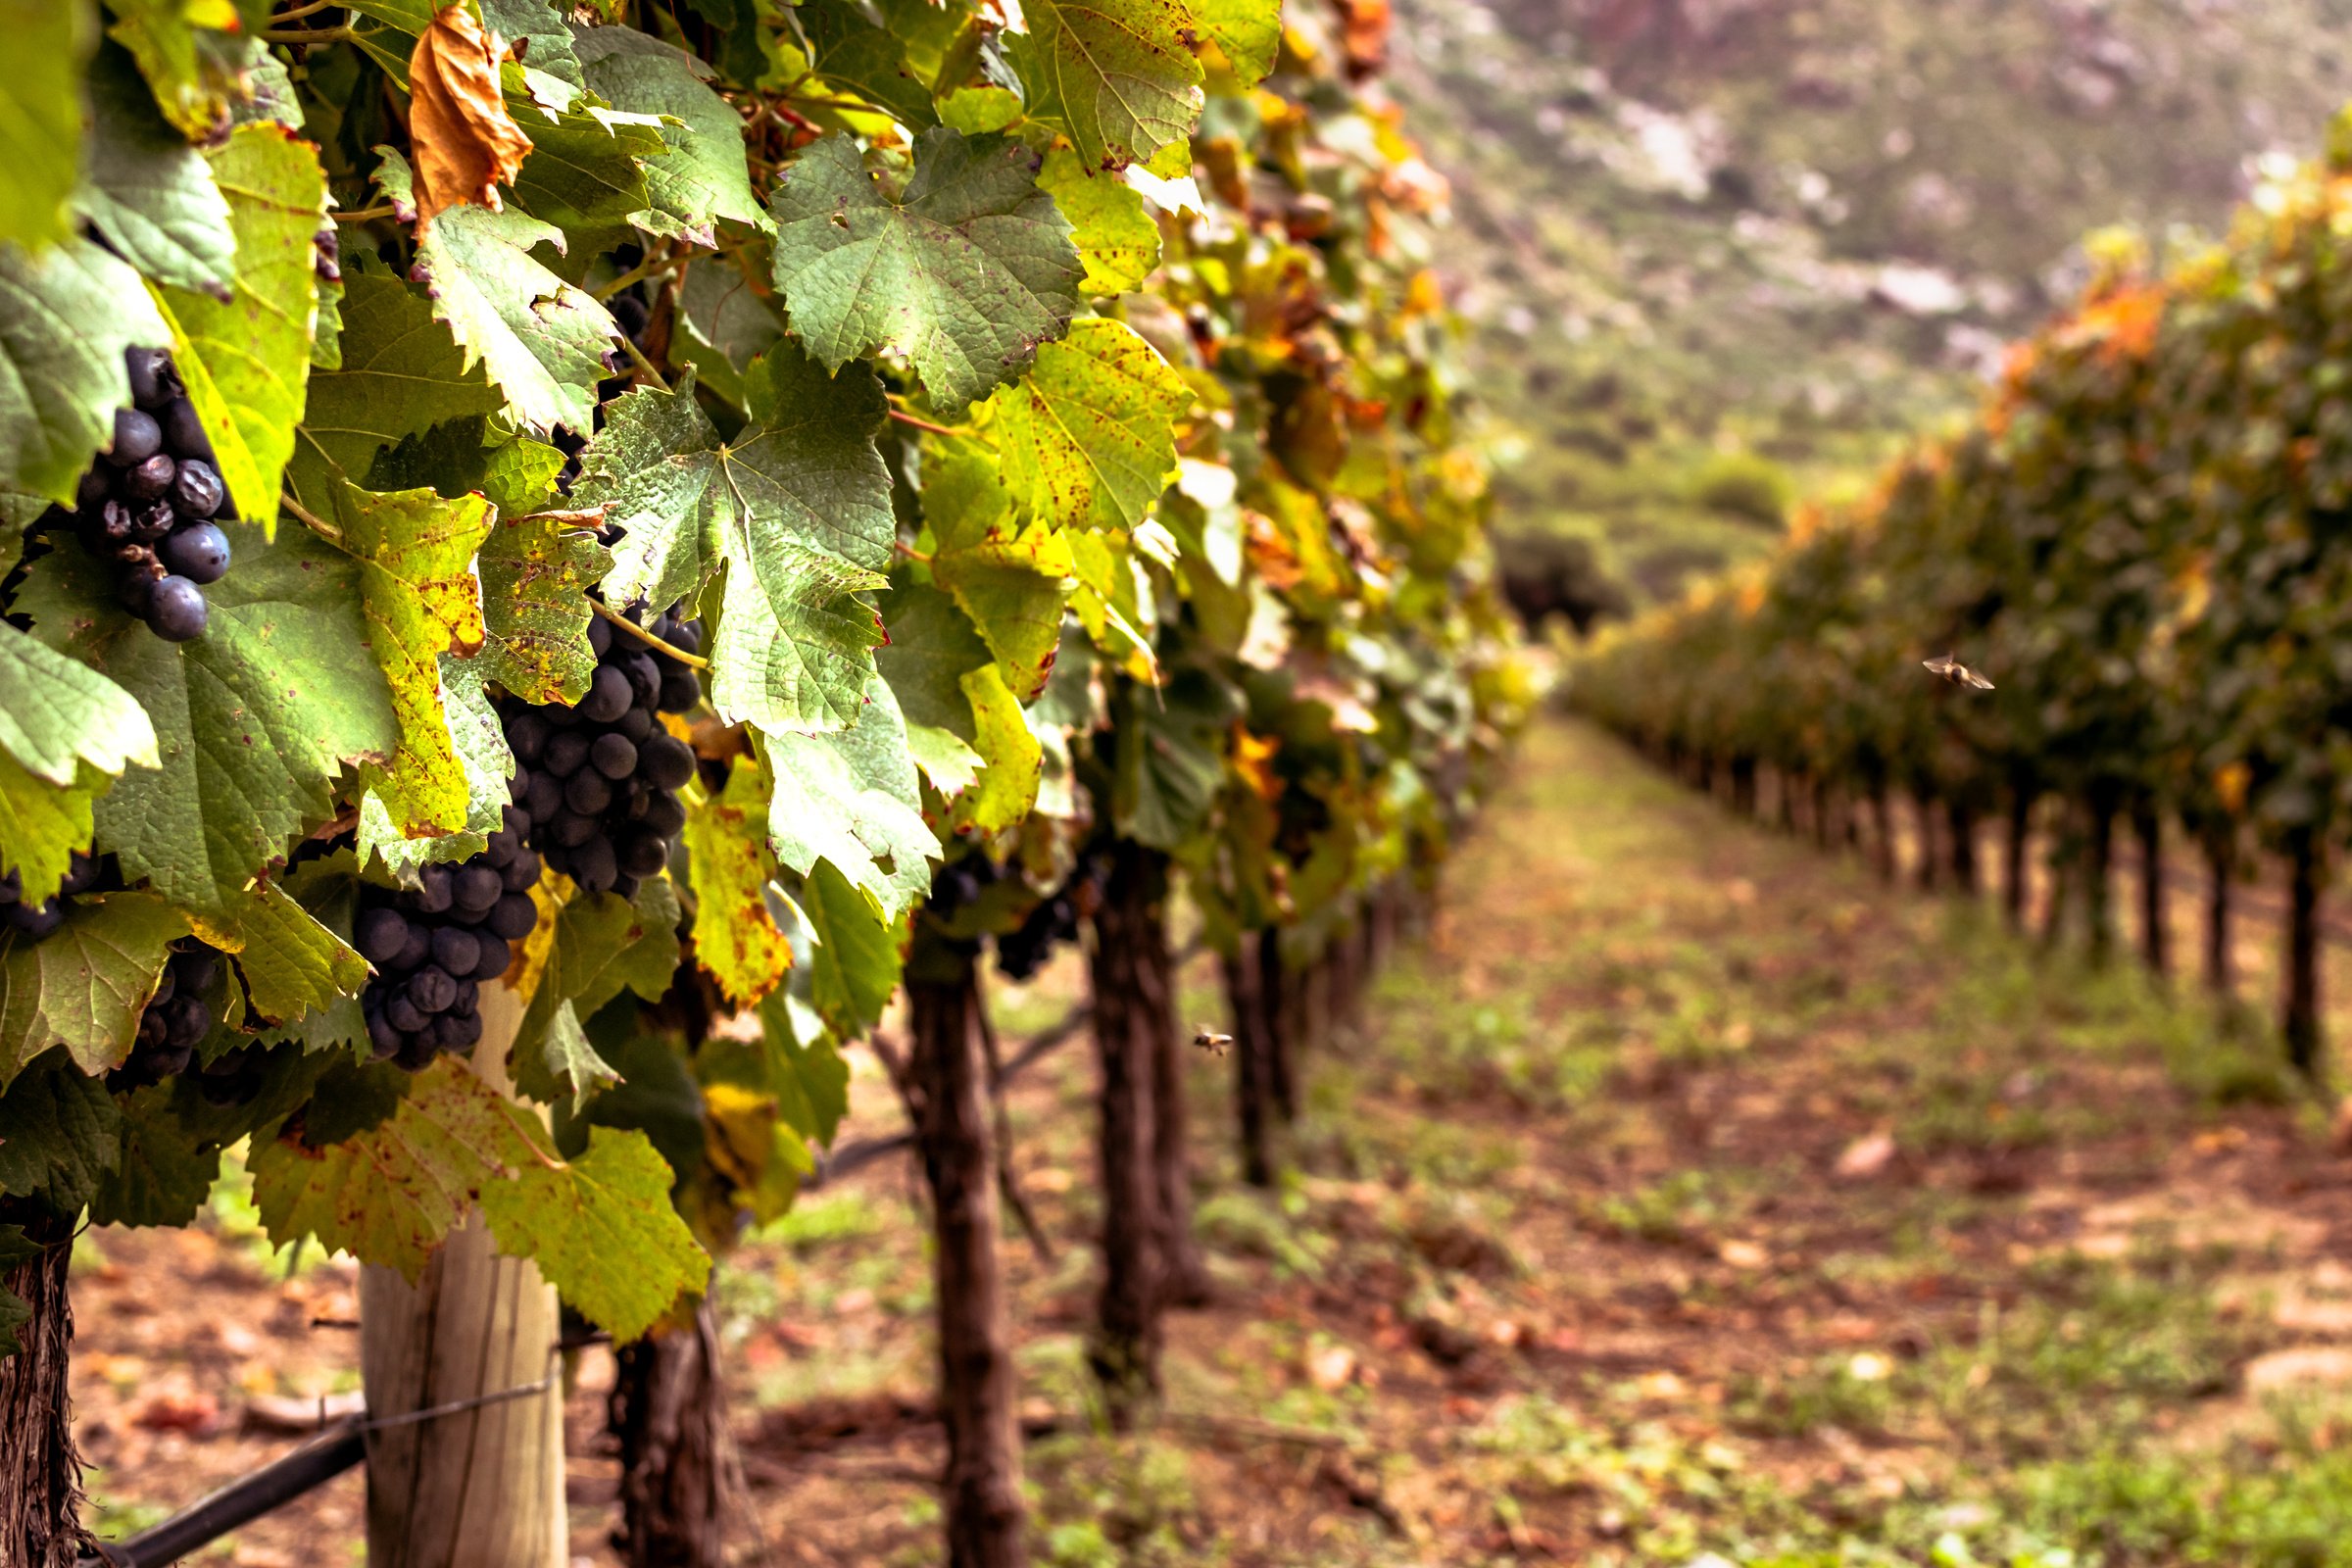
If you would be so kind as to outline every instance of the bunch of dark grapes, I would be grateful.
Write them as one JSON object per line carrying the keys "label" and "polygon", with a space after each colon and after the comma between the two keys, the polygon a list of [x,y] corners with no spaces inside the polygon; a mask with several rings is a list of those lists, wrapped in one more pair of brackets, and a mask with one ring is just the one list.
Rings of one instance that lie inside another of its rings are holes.
{"label": "bunch of dark grapes", "polygon": [[[693,669],[598,616],[590,621],[589,636],[598,661],[589,690],[576,705],[533,706],[511,698],[500,703],[506,737],[517,764],[513,793],[529,818],[525,836],[549,866],[569,876],[583,891],[633,897],[641,881],[662,871],[686,815],[676,794],[697,772],[694,751],[661,725],[659,714],[687,712],[701,701],[701,685]],[[675,609],[645,625],[652,637],[690,656],[700,652],[699,625],[679,619]],[[632,625],[644,621],[641,606],[626,612]]]}
{"label": "bunch of dark grapes", "polygon": [[134,348],[125,354],[134,404],[116,413],[111,446],[80,481],[74,511],[60,515],[88,551],[119,567],[121,601],[159,636],[174,642],[191,640],[205,632],[209,610],[201,588],[224,576],[230,561],[229,541],[215,519],[234,516],[209,442],[186,396],[169,353]]}
{"label": "bunch of dark grapes", "polygon": [[1082,916],[1095,905],[1105,870],[1097,857],[1090,857],[1075,869],[1062,887],[1033,907],[1020,926],[996,938],[998,967],[1008,979],[1024,983],[1038,972],[1057,945],[1077,940]]}
{"label": "bunch of dark grapes", "polygon": [[196,1047],[211,1028],[215,1009],[210,997],[224,972],[220,952],[192,936],[174,942],[159,987],[143,1012],[129,1056],[106,1078],[108,1088],[117,1094],[128,1093],[190,1071]]}
{"label": "bunch of dark grapes", "polygon": [[123,885],[113,856],[96,857],[77,851],[73,853],[57,895],[38,905],[24,901],[20,874],[13,871],[0,878],[0,931],[14,931],[35,942],[44,939],[64,924],[67,899],[85,892],[117,891]]}
{"label": "bunch of dark grapes", "polygon": [[415,1072],[425,1067],[442,1052],[464,1052],[481,1038],[477,988],[505,973],[516,945],[536,924],[536,908],[528,894],[541,875],[541,858],[524,845],[531,824],[525,811],[510,806],[501,830],[489,836],[487,851],[461,862],[426,865],[416,889],[364,888],[354,926],[355,947],[376,969],[362,997],[362,1009],[374,1054]]}

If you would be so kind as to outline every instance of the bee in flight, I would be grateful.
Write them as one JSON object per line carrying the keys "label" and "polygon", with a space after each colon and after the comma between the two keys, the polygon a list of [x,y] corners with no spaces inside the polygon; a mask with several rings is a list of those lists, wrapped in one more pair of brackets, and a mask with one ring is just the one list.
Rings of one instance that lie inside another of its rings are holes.
{"label": "bee in flight", "polygon": [[1976,671],[1959,662],[1952,655],[1923,661],[1923,666],[1931,672],[1943,677],[1956,684],[1982,690],[1993,690],[1993,683]]}
{"label": "bee in flight", "polygon": [[1202,1025],[1197,1033],[1194,1042],[1195,1046],[1222,1056],[1233,1044],[1233,1037],[1229,1034],[1217,1032]]}

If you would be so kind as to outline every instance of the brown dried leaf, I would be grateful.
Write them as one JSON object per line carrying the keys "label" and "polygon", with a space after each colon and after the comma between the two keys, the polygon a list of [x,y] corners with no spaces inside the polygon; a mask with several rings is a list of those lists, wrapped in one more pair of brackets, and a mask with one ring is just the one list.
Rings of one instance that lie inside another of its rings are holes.
{"label": "brown dried leaf", "polygon": [[417,40],[411,57],[411,128],[418,222],[427,224],[439,210],[469,203],[500,211],[499,181],[512,182],[533,144],[507,110],[501,89],[499,69],[506,44],[458,4],[441,9]]}

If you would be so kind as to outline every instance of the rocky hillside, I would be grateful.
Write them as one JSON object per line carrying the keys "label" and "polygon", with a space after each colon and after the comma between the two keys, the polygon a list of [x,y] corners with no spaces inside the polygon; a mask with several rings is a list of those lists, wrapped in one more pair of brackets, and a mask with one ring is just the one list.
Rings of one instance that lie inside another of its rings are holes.
{"label": "rocky hillside", "polygon": [[2129,223],[2158,240],[2177,225],[2212,226],[2258,177],[2262,159],[2310,151],[2352,85],[2352,4],[2329,0],[1396,0],[1394,75],[1433,162],[1453,177],[1458,242],[1445,255],[1479,334],[1480,389],[1505,437],[1506,500],[1523,526],[1592,541],[1599,564],[1641,600],[1769,546],[1792,497],[1854,482],[1895,439],[1967,405],[2007,338],[2070,289],[2087,229]]}

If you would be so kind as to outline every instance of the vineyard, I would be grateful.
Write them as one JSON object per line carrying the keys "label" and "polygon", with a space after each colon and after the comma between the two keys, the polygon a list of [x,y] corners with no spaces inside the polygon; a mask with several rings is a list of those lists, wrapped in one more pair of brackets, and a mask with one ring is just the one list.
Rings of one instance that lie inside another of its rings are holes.
{"label": "vineyard", "polygon": [[[357,1259],[370,1562],[564,1562],[562,1380],[582,1347],[611,1343],[632,1561],[722,1561],[727,1431],[712,1308],[731,1248],[790,1209],[841,1127],[853,1048],[887,1065],[928,1191],[950,1561],[1021,1561],[1026,1512],[999,1217],[1017,1209],[984,972],[1025,980],[1062,944],[1082,944],[1098,1080],[1102,1283],[1087,1351],[1106,1420],[1124,1426],[1158,1393],[1162,1312],[1207,1290],[1190,1220],[1187,1058],[1229,1053],[1248,1183],[1278,1179],[1300,1045],[1354,999],[1486,790],[1525,697],[1486,568],[1484,467],[1456,418],[1430,220],[1445,193],[1378,91],[1386,9],[1241,0],[626,4],[121,0],[19,5],[0,190],[0,1128],[9,1359],[0,1364],[0,1565],[73,1563],[86,1546],[68,1401],[71,1243],[82,1228],[190,1224],[232,1153],[269,1238]],[[1176,941],[1217,954],[1234,992],[1231,1032],[1178,1020]],[[116,1561],[165,1561],[202,1542],[119,1543]]]}

